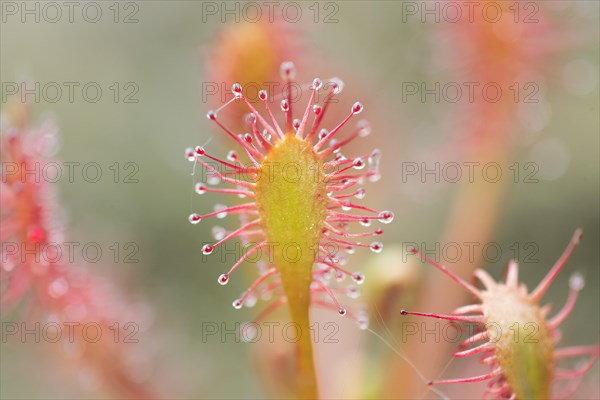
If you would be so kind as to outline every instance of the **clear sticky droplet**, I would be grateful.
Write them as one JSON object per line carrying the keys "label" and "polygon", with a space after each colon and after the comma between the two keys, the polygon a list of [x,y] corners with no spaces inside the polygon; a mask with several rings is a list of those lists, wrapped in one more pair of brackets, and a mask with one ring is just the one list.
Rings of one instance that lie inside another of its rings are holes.
{"label": "clear sticky droplet", "polygon": [[207,113],[207,118],[210,120],[216,120],[217,116],[217,113],[213,110],[209,110]]}
{"label": "clear sticky droplet", "polygon": [[294,119],[292,123],[292,125],[296,132],[299,129],[301,121],[298,119]]}
{"label": "clear sticky droplet", "polygon": [[313,108],[313,112],[317,115],[319,115],[322,111],[322,106],[317,104],[314,104],[312,110]]}
{"label": "clear sticky droplet", "polygon": [[216,173],[212,171],[208,171],[207,174],[207,178],[206,180],[208,185],[215,186],[221,183],[221,179]]}
{"label": "clear sticky droplet", "polygon": [[345,308],[340,308],[339,307],[338,312],[340,316],[344,316],[348,313],[347,312]]}
{"label": "clear sticky droplet", "polygon": [[227,155],[227,160],[232,162],[236,162],[238,159],[237,152],[234,150],[230,150]]}
{"label": "clear sticky droplet", "polygon": [[242,303],[241,299],[237,299],[232,302],[232,306],[236,309],[241,309],[243,305],[243,301]]}
{"label": "clear sticky droplet", "polygon": [[228,214],[226,211],[222,211],[228,208],[226,206],[222,204],[216,204],[214,207],[214,212],[217,212],[216,217],[216,218],[221,219],[225,218]]}
{"label": "clear sticky droplet", "polygon": [[205,155],[205,153],[206,153],[204,148],[200,146],[196,146],[194,150],[196,154],[196,155],[201,156]]}
{"label": "clear sticky droplet", "polygon": [[272,137],[270,133],[265,129],[264,129],[262,133],[263,138],[268,142],[270,142]]}
{"label": "clear sticky droplet", "polygon": [[281,77],[286,80],[291,80],[295,79],[296,73],[296,69],[294,63],[290,61],[287,61],[282,63],[280,69]]}
{"label": "clear sticky droplet", "polygon": [[315,90],[320,90],[322,88],[323,84],[323,83],[320,78],[316,78],[313,80],[312,87]]}
{"label": "clear sticky droplet", "polygon": [[346,289],[346,293],[347,297],[352,299],[356,299],[360,297],[360,290],[357,286],[353,285],[348,285]]}
{"label": "clear sticky droplet", "polygon": [[585,285],[585,280],[582,274],[577,272],[571,275],[569,279],[569,285],[570,289],[578,291],[581,291]]}
{"label": "clear sticky droplet", "polygon": [[214,226],[211,230],[212,235],[215,240],[218,241],[219,241],[225,237],[226,233],[226,229],[220,226]]}
{"label": "clear sticky droplet", "polygon": [[241,325],[240,334],[243,341],[248,343],[252,343],[259,339],[260,338],[259,333],[258,327],[256,323],[245,323]]}
{"label": "clear sticky droplet", "polygon": [[260,90],[258,93],[259,98],[263,101],[266,101],[268,98],[268,94],[266,90]]}
{"label": "clear sticky droplet", "polygon": [[369,171],[368,176],[368,178],[369,182],[373,183],[378,182],[381,178],[381,174],[377,171]]}
{"label": "clear sticky droplet", "polygon": [[356,102],[352,107],[352,114],[356,115],[362,112],[364,107],[363,106],[360,102]]}
{"label": "clear sticky droplet", "polygon": [[366,165],[366,163],[360,158],[355,158],[352,164],[354,169],[359,170],[363,169]]}
{"label": "clear sticky droplet", "polygon": [[207,190],[206,186],[203,186],[205,185],[201,183],[197,183],[195,186],[195,192],[200,195],[205,194]]}
{"label": "clear sticky droplet", "polygon": [[185,149],[185,156],[188,161],[192,162],[196,160],[196,158],[194,150],[190,147]]}
{"label": "clear sticky droplet", "polygon": [[381,253],[381,252],[383,248],[383,244],[379,242],[372,242],[370,246],[371,251],[375,253]]}
{"label": "clear sticky droplet", "polygon": [[355,192],[354,197],[357,199],[361,200],[365,198],[366,194],[366,189],[362,188],[360,188]]}
{"label": "clear sticky droplet", "polygon": [[214,251],[214,247],[212,245],[206,244],[202,246],[202,251],[204,255],[210,255]]}
{"label": "clear sticky droplet", "polygon": [[255,306],[257,304],[258,298],[253,294],[249,294],[244,302],[244,304],[247,308],[251,308]]}
{"label": "clear sticky droplet", "polygon": [[190,223],[195,224],[199,223],[201,221],[201,217],[200,215],[196,213],[193,213],[189,215],[188,219]]}
{"label": "clear sticky droplet", "polygon": [[365,278],[363,274],[359,272],[356,272],[352,274],[352,278],[354,281],[355,282],[360,285],[363,283],[364,283]]}
{"label": "clear sticky droplet", "polygon": [[251,125],[255,124],[257,119],[255,114],[253,113],[248,113],[246,117],[246,122],[250,125]]}
{"label": "clear sticky droplet", "polygon": [[232,93],[234,94],[235,98],[241,98],[242,96],[242,86],[238,83],[234,83],[231,88]]}
{"label": "clear sticky droplet", "polygon": [[211,230],[212,235],[215,240],[218,241],[224,238],[227,231],[221,226],[213,226]]}
{"label": "clear sticky droplet", "polygon": [[229,280],[229,276],[227,274],[223,274],[219,276],[218,280],[219,284],[224,285],[226,285],[227,284]]}
{"label": "clear sticky droplet", "polygon": [[371,219],[366,218],[362,218],[364,219],[359,220],[360,225],[361,225],[365,227],[369,227],[371,224]]}
{"label": "clear sticky droplet", "polygon": [[351,255],[355,253],[355,251],[356,251],[354,246],[347,245],[345,249],[346,253]]}
{"label": "clear sticky droplet", "polygon": [[252,143],[252,137],[249,133],[245,133],[243,136],[243,140],[248,143]]}
{"label": "clear sticky droplet", "polygon": [[378,218],[379,222],[386,224],[388,224],[392,222],[394,218],[394,213],[388,210],[387,210],[379,213]]}
{"label": "clear sticky droplet", "polygon": [[328,135],[329,131],[327,129],[323,128],[324,129],[321,129],[318,135],[319,139],[323,139],[324,138]]}
{"label": "clear sticky droplet", "polygon": [[371,128],[369,123],[365,120],[360,120],[357,126],[359,130],[358,133],[360,137],[364,137],[368,136],[371,132]]}
{"label": "clear sticky droplet", "polygon": [[332,77],[329,81],[332,91],[332,93],[337,95],[337,94],[341,93],[344,87],[344,83],[341,79],[337,77]]}
{"label": "clear sticky droplet", "polygon": [[361,311],[360,311],[357,317],[357,322],[359,329],[363,330],[367,330],[369,327],[369,317],[367,312],[363,310]]}
{"label": "clear sticky droplet", "polygon": [[283,99],[280,104],[281,109],[284,113],[285,112],[289,111],[289,101],[288,103],[287,99]]}

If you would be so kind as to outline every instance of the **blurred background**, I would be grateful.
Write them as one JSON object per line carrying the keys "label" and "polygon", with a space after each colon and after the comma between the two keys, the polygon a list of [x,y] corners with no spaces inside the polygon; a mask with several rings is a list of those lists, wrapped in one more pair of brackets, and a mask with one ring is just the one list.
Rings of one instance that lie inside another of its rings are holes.
{"label": "blurred background", "polygon": [[[266,379],[257,365],[265,346],[202,336],[207,322],[231,328],[258,315],[259,308],[236,310],[230,304],[251,282],[253,265],[224,288],[215,280],[233,261],[202,257],[201,245],[212,240],[213,220],[191,225],[186,219],[191,212],[205,213],[230,200],[214,193],[199,197],[193,192],[192,164],[183,156],[186,147],[206,144],[212,154],[224,156],[233,145],[205,117],[207,110],[222,102],[205,92],[214,52],[224,52],[236,64],[235,48],[219,44],[219,34],[245,22],[245,3],[174,1],[98,2],[102,15],[95,23],[95,11],[79,1],[70,22],[67,7],[58,3],[63,15],[54,23],[55,11],[38,2],[2,2],[1,40],[2,109],[22,100],[22,92],[14,93],[15,84],[40,85],[39,96],[27,95],[33,125],[51,117],[59,127],[60,149],[55,158],[61,162],[98,163],[104,176],[96,183],[88,182],[77,168],[72,183],[64,177],[55,184],[70,239],[81,242],[97,242],[106,250],[101,262],[86,265],[95,273],[112,278],[127,294],[150,310],[152,327],[138,333],[139,342],[153,353],[153,379],[168,398],[254,398],[264,396]],[[487,111],[472,111],[463,82],[469,81],[469,71],[458,59],[464,40],[447,32],[453,27],[440,7],[441,22],[421,13],[425,2],[352,1],[344,2],[294,3],[302,13],[297,22],[291,22],[295,7],[284,20],[290,57],[298,56],[299,76],[307,82],[314,78],[299,67],[325,78],[337,75],[345,81],[344,102],[362,101],[373,133],[346,151],[350,156],[365,148],[382,148],[382,180],[366,186],[368,207],[394,210],[396,218],[381,239],[387,249],[380,255],[357,252],[349,261],[349,268],[366,273],[365,291],[369,290],[371,266],[381,262],[388,248],[396,247],[398,258],[390,257],[372,281],[385,286],[387,272],[406,266],[400,256],[405,243],[443,247],[453,208],[468,184],[464,175],[457,184],[431,174],[422,177],[420,168],[478,159],[463,150],[469,147],[468,125]],[[519,97],[505,114],[511,129],[503,140],[510,143],[502,173],[503,190],[489,239],[502,254],[485,256],[484,266],[499,279],[508,260],[516,257],[521,265],[521,281],[533,289],[559,256],[576,227],[583,228],[585,237],[545,298],[559,310],[567,296],[569,274],[579,270],[587,280],[574,313],[562,327],[562,345],[597,343],[600,329],[599,220],[599,3],[595,1],[546,2],[537,17],[548,24],[524,51],[546,46],[550,54],[538,59],[516,59],[512,66],[525,65],[528,75],[518,82]],[[100,387],[91,392],[57,366],[52,354],[42,349],[53,344],[1,341],[0,396],[7,399],[109,398],[115,395]],[[369,371],[354,377],[352,370],[327,376],[324,393],[332,397],[370,397],[369,381],[395,356],[377,337],[346,322],[340,323],[339,344],[316,346],[336,358],[319,361],[323,370],[344,369],[334,360],[359,360]],[[461,100],[453,103],[450,92],[422,96],[421,85],[434,91],[452,81],[464,89]],[[578,396],[592,398],[598,395],[598,365],[585,378]],[[113,243],[137,245],[133,263],[125,259],[126,249],[115,259],[107,247]],[[460,377],[478,368],[451,365],[444,376]],[[82,89],[89,82],[102,89],[102,96],[94,103]],[[432,267],[418,264],[419,283],[439,274]],[[53,81],[61,86],[63,95],[57,100],[50,86],[45,94],[42,88]],[[22,321],[22,315],[3,313],[2,321]],[[350,376],[360,382],[353,393],[344,381]],[[238,223],[232,215],[219,223],[231,229]],[[70,101],[65,82],[78,82]],[[23,7],[39,8],[39,15],[24,13]],[[443,299],[444,290],[423,294]],[[528,36],[510,44],[517,47],[533,37]],[[484,71],[498,66],[483,64],[474,67]],[[503,96],[514,96],[515,91],[504,87]],[[426,341],[416,340],[411,346],[428,346]],[[538,102],[523,101],[529,93]],[[383,327],[372,325],[372,329],[382,334]],[[277,17],[286,3],[278,3]],[[449,362],[451,353],[440,355]],[[375,295],[363,301],[376,302]],[[535,7],[520,10],[529,14]]]}

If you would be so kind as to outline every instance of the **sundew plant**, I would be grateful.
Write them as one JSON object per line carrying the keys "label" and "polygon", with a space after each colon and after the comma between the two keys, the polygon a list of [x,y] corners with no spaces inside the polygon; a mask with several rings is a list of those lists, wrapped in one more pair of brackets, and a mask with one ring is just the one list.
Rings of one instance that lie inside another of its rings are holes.
{"label": "sundew plant", "polygon": [[205,1],[26,2],[0,1],[0,146],[0,399],[498,399],[600,399],[600,248],[600,73],[600,5],[596,0],[499,1]]}

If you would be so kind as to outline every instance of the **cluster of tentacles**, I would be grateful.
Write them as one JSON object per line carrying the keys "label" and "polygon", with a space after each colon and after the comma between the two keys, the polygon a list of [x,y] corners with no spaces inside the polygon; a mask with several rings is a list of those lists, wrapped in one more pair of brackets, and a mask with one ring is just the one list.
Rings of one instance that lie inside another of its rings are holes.
{"label": "cluster of tentacles", "polygon": [[[217,282],[227,284],[232,272],[246,260],[255,261],[262,254],[272,250],[266,236],[264,218],[257,203],[257,189],[268,155],[284,144],[294,142],[304,152],[309,152],[315,160],[316,170],[310,171],[289,167],[286,173],[291,180],[300,179],[299,175],[310,173],[323,178],[323,199],[315,199],[324,202],[325,215],[320,226],[308,226],[304,229],[318,229],[318,248],[314,249],[311,291],[311,304],[335,309],[342,315],[350,314],[361,326],[366,326],[366,318],[363,312],[353,316],[337,300],[336,292],[345,291],[351,299],[359,294],[357,284],[363,283],[364,277],[361,273],[348,271],[343,267],[347,259],[343,253],[352,254],[357,247],[365,247],[378,254],[384,245],[377,241],[366,243],[360,239],[381,235],[384,231],[379,228],[367,233],[351,233],[349,227],[356,222],[368,228],[374,220],[386,224],[391,222],[395,216],[389,211],[380,212],[355,203],[353,199],[363,199],[366,192],[361,186],[365,181],[376,182],[380,177],[379,168],[380,150],[375,150],[357,158],[347,158],[340,152],[343,146],[358,138],[367,136],[371,129],[365,120],[359,121],[355,129],[344,139],[336,138],[352,118],[364,109],[358,102],[353,105],[347,117],[330,130],[322,128],[322,122],[333,99],[344,88],[341,80],[333,78],[325,82],[315,78],[309,88],[310,97],[301,119],[294,119],[292,111],[294,103],[290,88],[295,75],[294,65],[289,61],[281,65],[282,76],[288,88],[283,94],[279,105],[284,117],[283,124],[278,123],[270,104],[279,99],[270,99],[267,91],[262,90],[257,94],[264,105],[264,117],[246,97],[240,84],[232,84],[233,98],[218,109],[207,113],[207,117],[216,124],[244,150],[248,163],[241,162],[236,151],[230,151],[226,161],[214,156],[200,146],[185,150],[188,160],[203,166],[207,181],[196,184],[195,191],[199,194],[210,192],[233,195],[248,199],[248,202],[227,207],[217,204],[213,212],[202,215],[194,213],[189,216],[190,223],[195,224],[208,217],[224,218],[228,213],[240,215],[242,227],[229,232],[220,227],[214,227],[213,232],[216,242],[204,245],[202,250],[205,255],[210,254],[230,239],[238,238],[245,244],[243,254],[227,273],[220,275]],[[277,266],[258,262],[260,277],[232,304],[236,308],[255,305],[257,297],[270,297],[282,286]],[[231,103],[244,101],[250,112],[246,117],[249,133],[236,134],[223,125],[218,114]],[[354,282],[345,288],[329,287],[332,281],[342,281],[349,276]],[[266,313],[287,301],[283,294],[266,309]],[[232,184],[232,188],[216,188],[210,186],[221,182]],[[316,102],[322,91],[326,91],[321,103]],[[281,204],[281,207],[293,208],[295,204]]]}
{"label": "cluster of tentacles", "polygon": [[[582,275],[574,274],[570,280],[570,292],[564,307],[552,317],[548,319],[551,309],[549,304],[540,307],[539,302],[565,264],[582,235],[581,230],[577,230],[563,254],[536,288],[530,293],[525,285],[518,282],[519,266],[514,260],[508,263],[506,282],[496,282],[485,270],[476,270],[475,275],[483,285],[483,289],[476,288],[433,260],[421,255],[424,260],[446,274],[478,299],[480,303],[460,307],[450,315],[403,311],[402,315],[414,315],[475,324],[478,328],[477,333],[462,342],[454,357],[466,357],[479,354],[482,363],[490,367],[491,372],[478,376],[455,379],[432,381],[431,384],[449,384],[488,381],[486,398],[512,399],[521,398],[568,398],[576,389],[581,378],[593,365],[600,354],[600,345],[571,347],[559,349],[554,348],[561,338],[559,327],[571,313],[584,283]],[[555,365],[560,360],[588,355],[586,361],[573,370],[560,369]],[[567,380],[561,392],[552,394],[553,383],[560,380]],[[529,375],[537,369],[536,376]],[[413,254],[419,254],[413,249]]]}

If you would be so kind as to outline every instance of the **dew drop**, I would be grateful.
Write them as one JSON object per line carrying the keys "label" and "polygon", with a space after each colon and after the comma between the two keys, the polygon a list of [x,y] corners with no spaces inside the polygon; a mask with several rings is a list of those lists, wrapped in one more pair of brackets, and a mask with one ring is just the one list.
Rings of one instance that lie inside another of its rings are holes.
{"label": "dew drop", "polygon": [[257,303],[258,299],[254,294],[249,294],[244,302],[244,305],[249,308],[250,308],[254,307]]}
{"label": "dew drop", "polygon": [[322,88],[323,84],[323,82],[318,78],[313,79],[312,88],[316,90],[320,90]]}
{"label": "dew drop", "polygon": [[196,213],[193,213],[189,215],[188,219],[190,223],[195,224],[199,223],[201,221],[201,217],[200,215]]}
{"label": "dew drop", "polygon": [[200,146],[196,146],[194,150],[196,154],[196,155],[201,156],[205,155],[205,150],[204,148]]}
{"label": "dew drop", "polygon": [[295,79],[296,71],[294,63],[290,61],[286,61],[281,64],[280,70],[281,76],[283,79],[287,79],[291,80]]}
{"label": "dew drop", "polygon": [[232,162],[236,162],[238,159],[238,158],[237,154],[235,150],[230,150],[227,155],[227,160]]}
{"label": "dew drop", "polygon": [[263,101],[266,101],[268,97],[267,91],[263,90],[260,90],[258,93],[259,98]]}
{"label": "dew drop", "polygon": [[337,94],[341,93],[344,87],[344,83],[340,78],[334,77],[329,80],[330,86],[331,84],[332,92],[333,94]]}
{"label": "dew drop", "polygon": [[248,113],[246,117],[246,122],[250,125],[254,125],[252,124],[256,123],[256,115],[253,113]]}
{"label": "dew drop", "polygon": [[349,285],[346,289],[346,296],[352,299],[356,299],[360,297],[360,291],[358,287],[354,285]]}
{"label": "dew drop", "polygon": [[265,129],[264,129],[262,133],[263,138],[267,141],[269,142],[271,141],[271,137],[272,137],[270,133]]}
{"label": "dew drop", "polygon": [[577,291],[581,291],[583,288],[585,284],[585,280],[582,274],[577,272],[571,275],[569,279],[569,285],[570,289]]}
{"label": "dew drop", "polygon": [[194,151],[195,150],[190,147],[185,149],[185,156],[187,160],[191,162],[195,161],[196,157]]}
{"label": "dew drop", "polygon": [[362,159],[358,158],[355,158],[352,164],[354,169],[360,170],[364,168],[366,164]]}
{"label": "dew drop", "polygon": [[388,210],[387,210],[379,213],[378,218],[378,219],[381,223],[388,224],[392,222],[394,218],[394,213]]}
{"label": "dew drop", "polygon": [[354,115],[358,114],[363,111],[363,106],[360,102],[356,102],[352,107],[352,114]]}
{"label": "dew drop", "polygon": [[372,242],[370,246],[371,251],[375,253],[381,253],[381,252],[383,248],[383,244],[379,242]]}
{"label": "dew drop", "polygon": [[347,312],[345,308],[340,308],[339,307],[338,312],[340,316],[344,316],[348,313]]}
{"label": "dew drop", "polygon": [[372,170],[368,172],[368,180],[373,183],[377,182],[381,179],[381,175],[378,171],[374,170]]}
{"label": "dew drop", "polygon": [[210,255],[214,251],[214,247],[212,245],[206,244],[202,246],[202,251],[204,255]]}
{"label": "dew drop", "polygon": [[341,161],[346,160],[346,157],[341,153],[337,153],[334,159],[336,161]]}
{"label": "dew drop", "polygon": [[200,195],[205,194],[207,190],[206,186],[205,186],[201,183],[197,183],[195,186],[195,192]]}
{"label": "dew drop", "polygon": [[352,278],[356,283],[360,285],[360,284],[364,283],[365,278],[363,274],[359,272],[356,272],[352,274]]}
{"label": "dew drop", "polygon": [[368,313],[365,311],[361,311],[357,317],[357,321],[359,329],[363,330],[367,330],[369,326],[369,320]]}
{"label": "dew drop", "polygon": [[229,276],[226,274],[221,274],[218,279],[218,283],[222,285],[226,285],[227,284],[229,280]]}
{"label": "dew drop", "polygon": [[287,99],[283,99],[280,104],[281,108],[282,111],[287,112],[289,109],[289,101],[288,103]]}
{"label": "dew drop", "polygon": [[226,229],[220,226],[214,226],[211,230],[212,235],[215,240],[218,241],[219,241],[225,237],[226,233]]}
{"label": "dew drop", "polygon": [[210,120],[216,120],[217,116],[216,112],[213,110],[209,110],[207,113],[207,118]]}
{"label": "dew drop", "polygon": [[216,204],[214,207],[214,211],[219,213],[216,214],[216,218],[221,219],[225,218],[228,214],[225,210],[225,212],[222,211],[224,210],[228,207],[222,204]]}
{"label": "dew drop", "polygon": [[240,334],[243,341],[249,343],[253,343],[256,341],[260,338],[257,324],[255,323],[245,323],[241,325]]}
{"label": "dew drop", "polygon": [[360,120],[357,125],[359,129],[358,133],[360,137],[364,137],[368,136],[371,132],[371,128],[369,123],[365,120]]}
{"label": "dew drop", "polygon": [[238,83],[234,83],[231,88],[231,90],[236,98],[241,98],[242,96],[242,86]]}
{"label": "dew drop", "polygon": [[243,305],[243,301],[242,303],[241,299],[237,299],[232,302],[232,306],[236,309],[241,309]]}
{"label": "dew drop", "polygon": [[221,183],[221,179],[216,173],[212,171],[208,171],[207,174],[207,183],[212,186],[213,186],[217,185]]}

